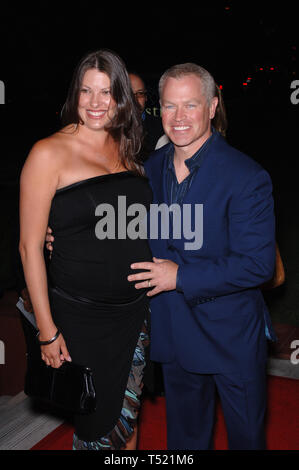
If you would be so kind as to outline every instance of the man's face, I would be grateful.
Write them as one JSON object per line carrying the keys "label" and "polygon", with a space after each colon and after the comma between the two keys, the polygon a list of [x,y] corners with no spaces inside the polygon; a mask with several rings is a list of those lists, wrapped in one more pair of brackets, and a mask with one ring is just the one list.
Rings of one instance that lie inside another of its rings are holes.
{"label": "man's face", "polygon": [[142,111],[144,110],[146,101],[147,99],[145,86],[143,82],[139,77],[134,74],[129,74],[131,85],[135,98],[137,101]]}
{"label": "man's face", "polygon": [[163,127],[166,134],[176,147],[181,148],[191,156],[201,147],[211,134],[211,120],[214,116],[218,101],[218,98],[213,98],[209,106],[205,96],[203,86],[199,77],[193,74],[190,74],[177,79],[169,77],[165,81],[161,96],[162,118]]}

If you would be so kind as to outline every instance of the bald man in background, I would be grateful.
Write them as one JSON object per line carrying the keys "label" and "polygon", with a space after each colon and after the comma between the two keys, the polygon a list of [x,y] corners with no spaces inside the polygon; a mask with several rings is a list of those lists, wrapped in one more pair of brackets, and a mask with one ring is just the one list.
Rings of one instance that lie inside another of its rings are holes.
{"label": "bald man in background", "polygon": [[148,156],[157,148],[157,144],[159,140],[164,133],[161,120],[160,113],[160,108],[145,108],[148,99],[148,95],[145,84],[141,77],[136,73],[131,72],[129,75],[133,92],[138,104],[139,104],[142,115],[142,120],[144,132],[144,140],[142,149],[140,153],[140,157],[143,162],[147,160]]}

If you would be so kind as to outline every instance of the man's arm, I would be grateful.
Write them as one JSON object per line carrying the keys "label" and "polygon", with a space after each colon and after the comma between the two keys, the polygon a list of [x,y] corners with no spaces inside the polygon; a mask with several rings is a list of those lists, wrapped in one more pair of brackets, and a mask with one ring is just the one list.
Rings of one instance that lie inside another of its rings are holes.
{"label": "man's arm", "polygon": [[245,289],[258,286],[272,278],[275,265],[275,223],[271,181],[267,172],[263,170],[256,174],[237,197],[231,202],[228,225],[230,251],[227,256],[211,259],[202,258],[198,262],[179,265],[178,274],[180,287],[187,301],[191,302],[198,299],[209,300],[214,297],[233,293]]}
{"label": "man's arm", "polygon": [[272,185],[268,174],[263,170],[257,174],[246,186],[241,193],[232,202],[229,217],[229,231],[230,253],[226,256],[213,259],[202,258],[193,262],[178,265],[170,260],[158,260],[154,259],[154,263],[136,263],[130,267],[134,269],[144,269],[148,271],[129,276],[128,280],[132,282],[141,281],[136,284],[136,288],[155,287],[147,294],[151,296],[166,291],[175,289],[183,293],[187,301],[192,303],[196,300],[207,301],[214,297],[229,294],[249,288],[258,286],[272,278],[275,265],[275,223],[272,193]]}

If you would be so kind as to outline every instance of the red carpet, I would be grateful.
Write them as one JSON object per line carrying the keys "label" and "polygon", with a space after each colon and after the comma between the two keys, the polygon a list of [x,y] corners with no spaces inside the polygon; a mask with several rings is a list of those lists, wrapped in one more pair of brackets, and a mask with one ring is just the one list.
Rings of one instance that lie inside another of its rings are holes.
{"label": "red carpet", "polygon": [[[299,389],[299,380],[295,380],[278,377],[268,376],[268,413],[266,423],[267,445],[269,450],[299,450],[299,409],[298,405]],[[140,417],[138,450],[166,450],[166,430],[165,401],[163,397],[157,397],[153,402],[148,399],[144,400]],[[34,446],[32,450],[70,450],[72,447],[72,440],[73,428],[68,424],[63,424]],[[215,427],[215,442],[214,446],[216,450],[223,450],[227,449],[227,440],[224,420],[220,406],[217,406],[217,419]]]}

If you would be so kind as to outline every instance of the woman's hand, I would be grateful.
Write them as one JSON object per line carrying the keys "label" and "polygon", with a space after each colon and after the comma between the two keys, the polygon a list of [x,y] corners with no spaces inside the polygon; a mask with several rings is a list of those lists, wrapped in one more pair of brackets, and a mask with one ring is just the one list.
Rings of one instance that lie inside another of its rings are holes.
{"label": "woman's hand", "polygon": [[[60,367],[64,361],[72,361],[70,356],[64,339],[61,333],[60,333],[57,339],[53,343],[46,345],[41,346],[41,356],[43,361],[49,366],[56,368]],[[40,333],[39,338],[40,341],[45,341],[49,339],[49,337],[47,338],[42,337]]]}

